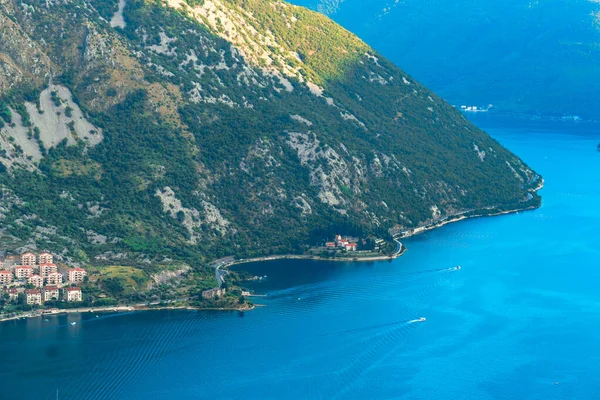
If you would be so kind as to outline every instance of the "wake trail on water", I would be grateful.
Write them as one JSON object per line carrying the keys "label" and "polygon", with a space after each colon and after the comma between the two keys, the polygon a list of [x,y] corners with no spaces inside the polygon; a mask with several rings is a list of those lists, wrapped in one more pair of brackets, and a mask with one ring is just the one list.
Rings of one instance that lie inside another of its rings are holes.
{"label": "wake trail on water", "polygon": [[415,323],[425,322],[425,319],[421,318],[408,320],[399,321],[387,323],[373,325],[362,327],[345,330],[334,332],[316,335],[316,337],[321,337],[334,336],[341,335],[349,333],[362,332],[374,329],[378,329],[388,327],[392,327],[396,326],[407,325]]}
{"label": "wake trail on water", "polygon": [[339,378],[330,389],[327,398],[345,398],[355,384],[356,385],[372,366],[382,359],[388,354],[388,350],[406,338],[406,329],[417,322],[425,322],[420,319],[415,319],[404,321],[369,338],[363,351],[356,354],[353,361],[340,371]]}
{"label": "wake trail on water", "polygon": [[[346,282],[344,287],[340,288],[334,280],[328,283],[322,282],[309,284],[283,289],[268,292],[266,296],[270,300],[290,297],[295,298],[302,298],[302,295],[317,294],[323,292],[334,293],[340,289],[347,290],[351,290],[365,287],[365,282],[362,278],[358,278],[354,281]],[[417,271],[397,273],[387,277],[388,281],[378,281],[376,286],[385,287],[394,286],[402,282],[403,277],[412,277],[443,272],[452,272],[460,270],[460,267],[445,267],[443,268],[434,268]]]}

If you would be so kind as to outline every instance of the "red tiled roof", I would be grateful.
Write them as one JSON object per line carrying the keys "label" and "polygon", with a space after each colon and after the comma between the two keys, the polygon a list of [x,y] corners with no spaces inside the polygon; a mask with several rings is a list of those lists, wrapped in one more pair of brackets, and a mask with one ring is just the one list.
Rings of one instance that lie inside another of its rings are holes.
{"label": "red tiled roof", "polygon": [[4,274],[3,275],[7,274],[12,275],[12,274],[11,272],[6,270],[2,270],[1,272],[0,270],[0,274]]}
{"label": "red tiled roof", "polygon": [[80,291],[82,290],[78,287],[70,287],[72,288],[67,288],[67,291]]}
{"label": "red tiled roof", "polygon": [[30,266],[16,266],[15,269],[34,269]]}
{"label": "red tiled roof", "polygon": [[74,271],[85,272],[85,270],[81,268],[73,268],[68,272]]}
{"label": "red tiled roof", "polygon": [[36,255],[32,252],[24,252],[26,253],[22,253],[21,256],[30,255]]}
{"label": "red tiled roof", "polygon": [[11,288],[7,291],[10,293],[16,293],[19,291],[15,288]]}
{"label": "red tiled roof", "polygon": [[27,292],[25,293],[30,294],[41,294],[41,291],[38,289],[30,289],[25,291]]}
{"label": "red tiled roof", "polygon": [[53,267],[57,265],[52,263],[48,263],[46,264],[41,264],[40,267],[46,266],[50,266]]}
{"label": "red tiled roof", "polygon": [[31,279],[37,278],[42,279],[39,275],[38,275],[33,275],[28,278]]}
{"label": "red tiled roof", "polygon": [[54,291],[58,290],[58,287],[54,286],[47,286],[43,289],[46,291]]}
{"label": "red tiled roof", "polygon": [[51,253],[47,252],[44,252],[40,253],[40,255],[53,255]]}

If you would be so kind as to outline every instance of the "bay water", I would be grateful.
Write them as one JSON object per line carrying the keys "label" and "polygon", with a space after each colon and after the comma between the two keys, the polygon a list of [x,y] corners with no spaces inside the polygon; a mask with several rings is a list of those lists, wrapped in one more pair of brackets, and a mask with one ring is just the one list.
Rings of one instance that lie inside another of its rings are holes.
{"label": "bay water", "polygon": [[483,116],[474,121],[544,176],[543,205],[539,210],[460,222],[405,240],[407,254],[393,261],[362,263],[315,262],[300,260],[275,261],[242,266],[250,273],[268,277],[253,285],[254,290],[267,296],[253,299],[264,306],[247,313],[229,312],[159,311],[129,313],[66,315],[0,323],[0,399],[55,399],[58,392],[59,399],[285,399],[588,399],[600,397],[600,211],[600,126],[554,122],[497,121]]}

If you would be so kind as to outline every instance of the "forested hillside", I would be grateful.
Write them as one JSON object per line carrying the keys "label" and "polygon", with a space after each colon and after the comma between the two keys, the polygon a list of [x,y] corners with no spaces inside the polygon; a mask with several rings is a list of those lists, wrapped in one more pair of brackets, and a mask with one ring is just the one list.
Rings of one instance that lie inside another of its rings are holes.
{"label": "forested hillside", "polygon": [[140,264],[167,258],[185,260],[196,266],[225,255],[243,256],[298,251],[321,231],[347,231],[384,235],[391,227],[411,228],[468,210],[494,211],[535,206],[540,202],[533,190],[541,179],[524,163],[470,123],[461,114],[350,33],[320,14],[276,0],[168,1],[128,0],[122,10],[115,1],[87,0],[0,0],[0,105],[1,186],[0,213],[4,245],[30,243],[81,263],[127,262]]}

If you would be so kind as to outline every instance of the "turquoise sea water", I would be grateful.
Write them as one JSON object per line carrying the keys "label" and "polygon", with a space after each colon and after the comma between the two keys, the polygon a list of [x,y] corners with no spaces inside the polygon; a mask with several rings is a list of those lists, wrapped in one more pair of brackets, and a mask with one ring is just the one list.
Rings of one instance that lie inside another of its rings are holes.
{"label": "turquoise sea water", "polygon": [[[600,396],[600,234],[600,154],[595,150],[600,138],[599,127],[578,125],[542,125],[516,126],[483,119],[476,122],[545,176],[543,207],[535,211],[456,223],[405,241],[409,252],[393,262],[351,264],[286,261],[249,265],[250,272],[269,276],[254,289],[269,296],[255,301],[267,305],[248,313],[165,311],[101,315],[74,315],[0,323],[0,378],[2,399],[55,399],[57,389],[61,399],[188,399],[214,398],[265,399],[285,398],[328,399],[592,399]],[[422,316],[428,318],[425,323],[409,322]],[[461,271],[447,270],[460,264]]]}

